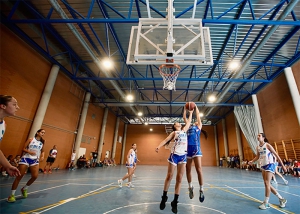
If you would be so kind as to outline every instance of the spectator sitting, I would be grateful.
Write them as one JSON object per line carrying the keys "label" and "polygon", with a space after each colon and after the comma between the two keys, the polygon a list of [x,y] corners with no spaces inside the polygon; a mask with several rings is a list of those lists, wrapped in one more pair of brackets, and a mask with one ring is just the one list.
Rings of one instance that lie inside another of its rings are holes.
{"label": "spectator sitting", "polygon": [[295,177],[299,177],[300,179],[300,162],[299,162],[296,160],[294,160],[293,169],[293,173]]}
{"label": "spectator sitting", "polygon": [[107,158],[105,158],[103,162],[103,166],[110,166],[111,164],[110,165],[110,160]]}
{"label": "spectator sitting", "polygon": [[16,156],[13,160],[11,164],[12,165],[16,167],[20,166],[19,165],[19,162],[21,158],[20,155],[16,155]]}
{"label": "spectator sitting", "polygon": [[86,159],[84,154],[82,157],[81,155],[77,161],[77,165],[79,169],[86,166]]}
{"label": "spectator sitting", "polygon": [[112,158],[111,157],[110,162],[112,166],[116,166],[114,158]]}
{"label": "spectator sitting", "polygon": [[289,164],[287,168],[287,170],[289,174],[293,175],[293,164],[294,166],[293,162],[294,163],[292,159],[288,159]]}

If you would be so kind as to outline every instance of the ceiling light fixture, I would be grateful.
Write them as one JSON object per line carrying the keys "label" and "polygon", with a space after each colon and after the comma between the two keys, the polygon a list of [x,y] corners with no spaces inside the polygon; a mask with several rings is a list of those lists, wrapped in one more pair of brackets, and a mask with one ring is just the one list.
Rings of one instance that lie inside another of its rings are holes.
{"label": "ceiling light fixture", "polygon": [[109,69],[113,67],[113,63],[111,59],[104,59],[102,63],[105,68],[108,69]]}

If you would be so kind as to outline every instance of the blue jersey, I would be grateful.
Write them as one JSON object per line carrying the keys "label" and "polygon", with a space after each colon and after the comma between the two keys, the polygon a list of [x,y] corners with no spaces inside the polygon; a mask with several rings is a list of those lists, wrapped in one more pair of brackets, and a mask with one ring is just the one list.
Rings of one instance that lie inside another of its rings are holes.
{"label": "blue jersey", "polygon": [[200,139],[201,129],[197,128],[199,127],[195,125],[193,125],[188,129],[187,133],[188,139],[188,146],[196,146],[200,147]]}

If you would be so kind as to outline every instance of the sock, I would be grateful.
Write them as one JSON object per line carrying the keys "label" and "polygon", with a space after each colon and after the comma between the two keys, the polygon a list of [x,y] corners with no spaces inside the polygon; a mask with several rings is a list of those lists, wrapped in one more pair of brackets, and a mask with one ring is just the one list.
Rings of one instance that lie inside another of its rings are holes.
{"label": "sock", "polygon": [[269,197],[265,197],[264,203],[267,204],[269,203]]}
{"label": "sock", "polygon": [[188,183],[189,188],[192,188],[193,187],[192,183]]}
{"label": "sock", "polygon": [[163,197],[166,197],[167,195],[167,191],[163,191]]}
{"label": "sock", "polygon": [[277,192],[276,196],[280,199],[284,198]]}
{"label": "sock", "polygon": [[204,187],[203,189],[203,185],[200,185],[200,191],[203,191]]}
{"label": "sock", "polygon": [[26,185],[22,188],[25,190],[27,190],[29,186]]}
{"label": "sock", "polygon": [[16,190],[11,190],[11,195],[15,195]]}
{"label": "sock", "polygon": [[174,194],[174,200],[173,201],[177,202],[178,200],[179,195],[178,194]]}

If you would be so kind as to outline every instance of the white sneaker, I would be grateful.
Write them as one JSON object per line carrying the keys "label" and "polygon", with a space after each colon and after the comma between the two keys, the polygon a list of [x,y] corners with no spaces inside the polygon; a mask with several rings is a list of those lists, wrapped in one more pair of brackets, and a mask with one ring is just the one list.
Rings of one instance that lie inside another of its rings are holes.
{"label": "white sneaker", "polygon": [[265,210],[270,208],[269,204],[262,203],[259,207],[259,209]]}
{"label": "white sneaker", "polygon": [[286,180],[284,180],[285,185],[288,185],[288,181]]}
{"label": "white sneaker", "polygon": [[121,178],[119,181],[118,179],[118,184],[121,189],[122,187],[123,180]]}
{"label": "white sneaker", "polygon": [[134,188],[135,187],[132,183],[128,183],[127,186],[129,188]]}
{"label": "white sneaker", "polygon": [[282,208],[284,208],[286,203],[287,203],[287,200],[283,198],[281,199],[279,199],[280,205],[278,205]]}

